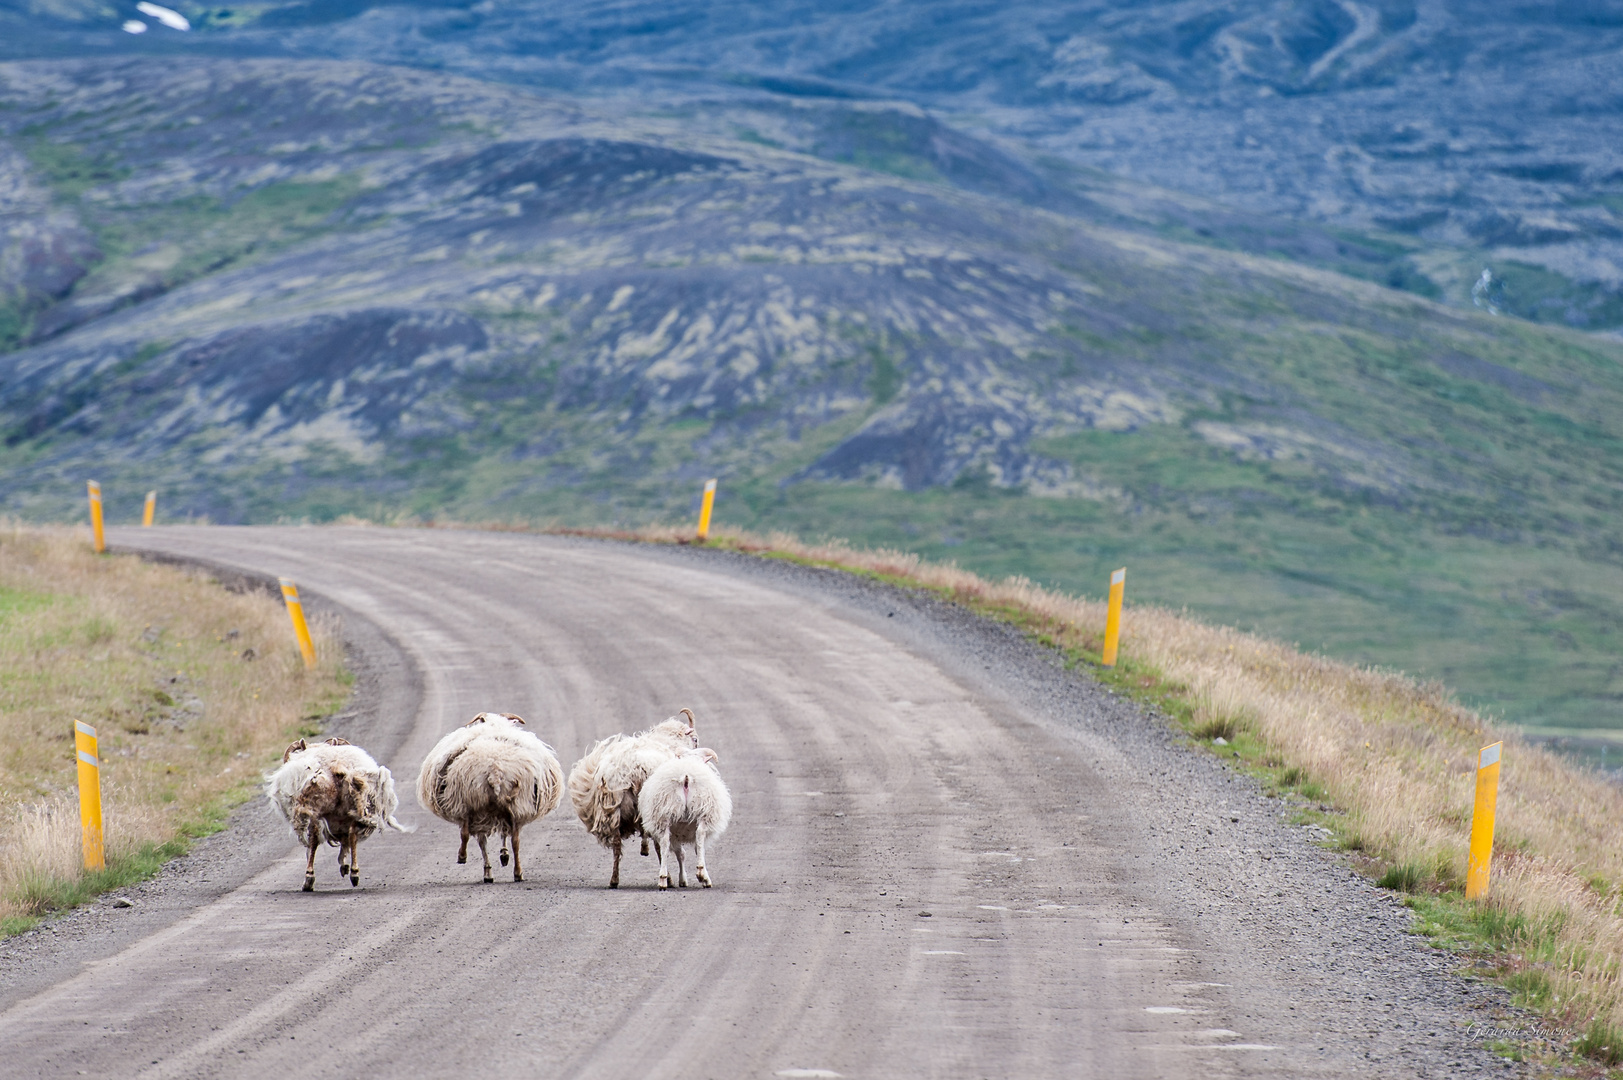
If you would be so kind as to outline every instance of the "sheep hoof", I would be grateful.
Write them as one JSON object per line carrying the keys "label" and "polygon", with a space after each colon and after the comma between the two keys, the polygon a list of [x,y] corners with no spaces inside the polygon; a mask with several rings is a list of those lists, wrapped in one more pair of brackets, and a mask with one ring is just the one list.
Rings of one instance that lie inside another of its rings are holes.
{"label": "sheep hoof", "polygon": [[313,877],[307,877],[304,883],[302,891],[309,892],[313,891],[314,887],[314,878]]}
{"label": "sheep hoof", "polygon": [[612,889],[616,889],[620,886],[618,880],[609,882],[608,888]]}
{"label": "sheep hoof", "polygon": [[701,873],[697,875],[699,883],[704,887],[708,888],[712,887],[712,883],[709,874]]}
{"label": "sheep hoof", "polygon": [[457,859],[457,864],[464,864],[467,862],[467,858],[465,854],[460,854]]}
{"label": "sheep hoof", "polygon": [[483,878],[483,883],[493,883],[493,877],[488,875]]}
{"label": "sheep hoof", "polygon": [[524,879],[522,874],[516,870],[512,879],[516,882],[522,882]]}
{"label": "sheep hoof", "polygon": [[507,850],[502,850],[499,855],[499,859],[500,865],[504,867],[508,865],[509,857]]}
{"label": "sheep hoof", "polygon": [[661,890],[667,890],[669,887],[669,881],[668,877],[662,877],[659,879],[658,888]]}
{"label": "sheep hoof", "polygon": [[358,873],[350,875],[352,887],[358,886],[359,882],[359,878]]}
{"label": "sheep hoof", "polygon": [[644,838],[641,843],[640,854],[645,857],[650,854],[649,844],[646,838]]}

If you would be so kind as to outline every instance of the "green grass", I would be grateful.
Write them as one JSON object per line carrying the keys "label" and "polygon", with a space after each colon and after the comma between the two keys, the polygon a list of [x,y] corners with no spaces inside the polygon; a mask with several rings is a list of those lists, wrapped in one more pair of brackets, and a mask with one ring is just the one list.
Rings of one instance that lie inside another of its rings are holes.
{"label": "green grass", "polygon": [[109,857],[103,869],[84,871],[73,877],[41,877],[28,880],[13,890],[10,899],[30,913],[0,918],[0,939],[30,930],[51,914],[62,912],[92,901],[103,895],[149,880],[157,875],[166,863],[188,853],[196,841],[224,829],[232,810],[260,794],[256,785],[245,783],[210,803],[178,825],[174,837],[162,843],[143,845],[134,852]]}

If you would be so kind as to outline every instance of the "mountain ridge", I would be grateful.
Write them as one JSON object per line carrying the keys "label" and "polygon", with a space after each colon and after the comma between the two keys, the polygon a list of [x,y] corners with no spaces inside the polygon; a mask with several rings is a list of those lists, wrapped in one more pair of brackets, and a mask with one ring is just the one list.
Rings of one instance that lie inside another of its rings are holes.
{"label": "mountain ridge", "polygon": [[1623,690],[1612,659],[1623,613],[1595,583],[1621,578],[1613,532],[1622,489],[1620,347],[1604,339],[1440,302],[1283,257],[1270,237],[1345,259],[1366,279],[1383,242],[1277,221],[1249,244],[1253,219],[1165,190],[1020,159],[909,105],[866,101],[736,115],[654,114],[452,76],[340,60],[31,61],[0,66],[1,226],[59,227],[63,266],[23,262],[68,288],[11,291],[20,341],[48,324],[48,335],[0,357],[1,507],[26,518],[77,516],[87,473],[102,481],[115,516],[126,493],[162,490],[162,513],[229,521],[446,518],[645,523],[687,513],[704,478],[723,478],[722,521],[896,545],[1078,589],[1130,561],[1135,594],[1361,659],[1441,676],[1528,724],[1614,724]]}

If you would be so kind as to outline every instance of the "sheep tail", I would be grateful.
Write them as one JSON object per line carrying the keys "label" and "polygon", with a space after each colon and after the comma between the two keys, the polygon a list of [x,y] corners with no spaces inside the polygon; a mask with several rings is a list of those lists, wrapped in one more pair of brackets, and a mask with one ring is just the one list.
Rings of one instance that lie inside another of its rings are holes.
{"label": "sheep tail", "polygon": [[416,826],[412,826],[404,825],[398,821],[396,817],[391,814],[386,820],[386,825],[402,833],[412,833],[416,831]]}

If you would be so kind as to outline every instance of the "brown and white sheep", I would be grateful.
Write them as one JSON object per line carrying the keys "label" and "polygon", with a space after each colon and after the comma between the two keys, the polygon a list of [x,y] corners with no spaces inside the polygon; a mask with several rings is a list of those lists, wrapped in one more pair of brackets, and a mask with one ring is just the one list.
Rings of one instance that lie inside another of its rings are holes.
{"label": "brown and white sheep", "polygon": [[418,782],[418,798],[423,807],[439,817],[460,827],[461,839],[457,863],[466,863],[469,835],[476,837],[483,857],[483,881],[494,882],[486,842],[492,831],[501,836],[500,863],[508,865],[507,843],[512,839],[513,881],[523,881],[519,839],[521,828],[555,810],[562,798],[563,772],[553,749],[524,728],[524,719],[511,714],[484,712],[440,740],[422,764]]}
{"label": "brown and white sheep", "polygon": [[358,843],[386,826],[405,832],[410,831],[393,817],[398,804],[391,771],[377,764],[364,750],[338,737],[311,746],[303,738],[286,748],[281,766],[270,775],[266,791],[272,803],[288,822],[295,837],[309,850],[303,891],[314,890],[315,854],[322,841],[339,847],[340,876],[349,876],[352,887],[359,884]]}
{"label": "brown and white sheep", "polygon": [[582,824],[602,845],[613,850],[614,859],[609,888],[618,888],[624,840],[634,833],[642,835],[641,854],[648,855],[648,840],[638,813],[638,798],[644,781],[661,764],[685,750],[698,747],[693,710],[685,708],[676,715],[646,731],[630,736],[618,734],[599,741],[571,768],[568,783],[571,802]]}
{"label": "brown and white sheep", "polygon": [[729,825],[732,809],[731,795],[714,767],[718,757],[708,748],[687,751],[661,765],[644,781],[639,798],[639,812],[643,827],[652,838],[659,857],[659,889],[669,888],[667,854],[674,852],[678,866],[678,885],[687,887],[682,848],[688,844],[695,847],[695,871],[698,881],[707,889],[713,884],[706,868],[705,841],[717,839]]}

